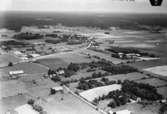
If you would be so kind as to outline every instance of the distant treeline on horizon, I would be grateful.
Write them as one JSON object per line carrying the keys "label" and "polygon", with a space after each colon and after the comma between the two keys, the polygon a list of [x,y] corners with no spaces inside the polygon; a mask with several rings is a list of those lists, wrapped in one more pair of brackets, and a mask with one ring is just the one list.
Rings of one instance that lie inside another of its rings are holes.
{"label": "distant treeline on horizon", "polygon": [[118,13],[120,14],[112,13],[103,13],[105,14],[99,13],[87,13],[89,14],[84,13],[78,14],[80,13],[54,13],[49,12],[45,13],[40,12],[5,12],[7,13],[3,13],[3,15],[0,15],[0,28],[5,28],[14,30],[18,31],[20,30],[22,26],[31,26],[50,25],[56,25],[61,23],[62,25],[69,26],[82,26],[95,27],[99,27],[103,29],[107,29],[112,26],[119,27],[125,29],[131,29],[135,30],[136,29],[140,29],[140,26],[142,25],[154,26],[167,27],[167,21],[166,23],[167,18],[167,14],[124,14]]}

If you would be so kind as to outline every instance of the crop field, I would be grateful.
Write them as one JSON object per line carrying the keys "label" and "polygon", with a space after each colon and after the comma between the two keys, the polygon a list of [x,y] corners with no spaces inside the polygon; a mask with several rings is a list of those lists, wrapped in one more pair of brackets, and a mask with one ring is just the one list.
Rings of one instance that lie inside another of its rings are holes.
{"label": "crop field", "polygon": [[38,63],[48,67],[52,69],[56,69],[60,67],[66,67],[68,64],[60,58],[54,58],[50,59],[41,59],[36,61],[36,63]]}
{"label": "crop field", "polygon": [[159,75],[166,77],[167,77],[167,65],[162,65],[164,66],[160,66],[152,67],[144,69],[146,71]]}
{"label": "crop field", "polygon": [[116,90],[120,90],[121,89],[121,85],[117,84],[114,84],[112,85],[99,87],[87,90],[80,93],[80,95],[89,101],[93,101],[94,99],[104,95],[106,95],[110,92]]}
{"label": "crop field", "polygon": [[9,67],[5,67],[1,69],[0,68],[0,73],[4,75],[8,75],[9,71],[23,70],[25,74],[36,74],[43,73],[47,72],[48,69],[45,67],[41,65],[34,63],[21,63],[17,64],[13,65],[15,66]]}

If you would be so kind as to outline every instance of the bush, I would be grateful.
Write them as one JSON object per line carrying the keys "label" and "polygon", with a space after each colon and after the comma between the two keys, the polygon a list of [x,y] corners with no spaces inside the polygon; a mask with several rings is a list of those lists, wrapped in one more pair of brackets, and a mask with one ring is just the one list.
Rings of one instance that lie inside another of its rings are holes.
{"label": "bush", "polygon": [[35,101],[32,99],[30,99],[26,102],[30,105],[33,106]]}
{"label": "bush", "polygon": [[43,110],[43,108],[41,106],[37,105],[33,105],[33,109],[39,112],[42,112]]}
{"label": "bush", "polygon": [[13,66],[13,63],[11,62],[9,62],[8,65],[8,66],[12,67],[10,66]]}

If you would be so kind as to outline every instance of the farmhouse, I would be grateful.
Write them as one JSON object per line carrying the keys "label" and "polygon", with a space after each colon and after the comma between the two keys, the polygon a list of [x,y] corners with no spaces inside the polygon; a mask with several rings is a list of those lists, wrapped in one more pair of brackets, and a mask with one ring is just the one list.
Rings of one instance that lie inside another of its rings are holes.
{"label": "farmhouse", "polygon": [[110,110],[107,112],[110,114],[132,114],[132,112],[128,110],[123,110],[115,112],[114,112]]}
{"label": "farmhouse", "polygon": [[63,75],[65,73],[64,70],[58,70],[56,73],[59,75]]}
{"label": "farmhouse", "polygon": [[17,112],[17,114],[38,114],[40,113],[36,111],[32,108],[33,107],[27,104],[25,104],[23,105],[18,107],[13,110]]}
{"label": "farmhouse", "polygon": [[9,75],[15,75],[24,74],[24,71],[22,70],[17,70],[15,71],[9,71]]}
{"label": "farmhouse", "polygon": [[55,86],[57,87],[52,87],[50,90],[51,95],[52,94],[55,94],[57,92],[63,92],[63,87],[61,86]]}
{"label": "farmhouse", "polygon": [[56,91],[56,92],[64,90],[63,89],[63,87],[61,86],[58,86],[50,88]]}

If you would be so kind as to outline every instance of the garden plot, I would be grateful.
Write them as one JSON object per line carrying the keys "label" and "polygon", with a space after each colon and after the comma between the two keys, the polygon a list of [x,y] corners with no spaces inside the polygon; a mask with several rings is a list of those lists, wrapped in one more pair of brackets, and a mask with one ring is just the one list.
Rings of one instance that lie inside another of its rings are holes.
{"label": "garden plot", "polygon": [[100,87],[95,88],[84,91],[80,93],[81,96],[89,101],[91,101],[91,102],[96,98],[100,97],[104,95],[106,95],[110,92],[116,90],[120,90],[121,89],[121,85],[117,84],[114,84],[112,85]]}
{"label": "garden plot", "polygon": [[160,66],[152,67],[144,69],[146,71],[159,75],[166,77],[167,77],[167,65],[162,65],[164,66]]}

